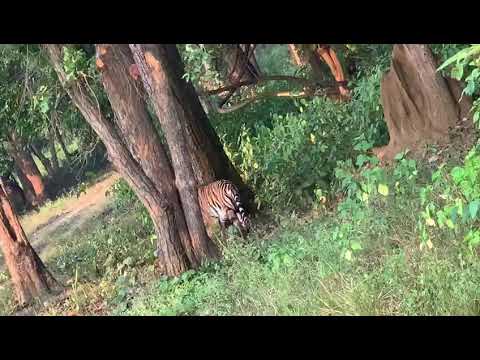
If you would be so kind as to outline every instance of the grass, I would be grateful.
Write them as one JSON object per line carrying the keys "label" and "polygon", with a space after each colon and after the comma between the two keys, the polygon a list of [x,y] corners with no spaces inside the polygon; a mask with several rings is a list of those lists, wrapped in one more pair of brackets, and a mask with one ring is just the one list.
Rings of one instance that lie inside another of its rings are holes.
{"label": "grass", "polygon": [[[138,203],[126,207],[113,205],[98,217],[89,220],[72,236],[57,233],[52,240],[53,251],[46,260],[47,265],[70,289],[65,299],[35,309],[39,314],[193,315],[480,315],[480,263],[477,256],[467,250],[461,238],[453,238],[444,232],[436,236],[433,249],[419,249],[419,236],[416,224],[421,206],[415,191],[409,191],[400,196],[378,197],[362,208],[348,208],[348,202],[331,212],[320,210],[301,215],[290,214],[276,215],[275,220],[259,218],[253,233],[246,242],[241,242],[232,229],[228,241],[222,248],[223,261],[207,264],[197,271],[189,271],[173,281],[154,276],[154,244],[153,231]],[[0,283],[0,313],[12,312],[11,292],[5,280]],[[349,261],[344,257],[343,239],[359,242],[362,246]]]}
{"label": "grass", "polygon": [[[382,220],[377,213],[364,222],[353,227],[348,236],[357,239],[368,236],[371,240],[351,263],[341,258],[339,245],[332,235],[335,228],[335,218],[331,216],[304,224],[301,219],[287,219],[285,225],[279,225],[271,241],[262,241],[262,235],[258,233],[249,245],[232,243],[225,250],[225,258],[221,264],[210,265],[197,272],[189,274],[178,280],[156,280],[137,298],[133,300],[128,309],[124,307],[115,313],[130,315],[367,315],[479,315],[480,287],[477,280],[480,275],[480,264],[477,259],[461,262],[461,246],[453,241],[449,247],[423,253],[418,251],[418,243],[410,234],[405,232],[403,211],[392,214],[389,223]],[[372,237],[371,226],[380,234],[389,233],[389,238]],[[400,246],[386,245],[399,236]]]}
{"label": "grass", "polygon": [[37,210],[31,211],[21,216],[20,220],[27,235],[32,233],[41,226],[46,224],[50,221],[63,214],[67,208],[72,208],[78,201],[78,197],[88,188],[103,180],[109,174],[103,171],[92,176],[77,186],[67,193],[64,194],[52,201],[48,200]]}
{"label": "grass", "polygon": [[[211,118],[234,162],[253,185],[262,203],[261,213],[254,219],[255,229],[246,243],[232,233],[222,248],[224,258],[170,280],[155,276],[154,255],[155,239],[151,221],[129,190],[119,186],[116,201],[97,217],[91,218],[73,231],[55,232],[49,242],[51,250],[44,258],[48,268],[68,287],[66,297],[32,309],[37,314],[196,315],[480,315],[480,265],[477,252],[465,244],[464,233],[475,226],[471,223],[457,231],[430,229],[431,247],[420,247],[421,232],[418,225],[424,210],[419,195],[420,187],[430,183],[431,170],[403,159],[396,168],[397,175],[376,168],[362,175],[346,162],[355,162],[353,146],[363,144],[357,135],[365,135],[363,142],[382,143],[385,131],[382,110],[378,105],[380,77],[384,69],[381,65],[359,83],[353,105],[337,105],[324,100],[314,101],[300,111],[292,102],[260,102],[242,111]],[[70,194],[45,205],[39,212],[21,218],[28,233],[77,202],[74,194]],[[260,51],[259,64],[270,73],[294,73],[295,69],[288,61],[278,62],[274,59],[289,59],[286,46],[272,46]],[[13,311],[12,294],[6,274],[0,274],[0,313],[7,314]],[[328,198],[342,195],[333,210],[327,210],[319,203],[322,195]],[[334,186],[315,187],[324,178],[342,183],[342,190]],[[440,202],[438,197],[445,189],[436,184],[432,203]],[[390,189],[386,195],[377,194],[380,183]],[[357,189],[347,197],[346,187]],[[317,172],[328,167],[328,176]],[[315,184],[304,184],[304,179],[314,180]],[[359,180],[364,185],[360,193]]]}

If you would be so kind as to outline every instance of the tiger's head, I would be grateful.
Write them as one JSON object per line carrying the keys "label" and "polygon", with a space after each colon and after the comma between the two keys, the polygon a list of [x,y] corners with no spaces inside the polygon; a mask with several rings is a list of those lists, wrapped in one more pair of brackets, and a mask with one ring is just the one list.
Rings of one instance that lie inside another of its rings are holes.
{"label": "tiger's head", "polygon": [[249,217],[243,209],[241,208],[239,212],[236,213],[237,218],[238,220],[238,224],[242,230],[243,231],[246,233],[247,233],[250,231],[251,227],[251,221]]}

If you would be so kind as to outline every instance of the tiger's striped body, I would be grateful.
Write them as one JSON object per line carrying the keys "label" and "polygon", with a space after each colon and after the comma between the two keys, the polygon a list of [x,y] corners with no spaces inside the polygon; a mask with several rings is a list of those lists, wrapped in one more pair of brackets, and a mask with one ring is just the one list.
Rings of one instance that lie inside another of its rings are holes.
{"label": "tiger's striped body", "polygon": [[231,181],[225,180],[218,180],[206,185],[199,187],[198,191],[199,203],[201,210],[203,219],[209,236],[211,237],[212,231],[212,226],[217,222],[219,223],[222,231],[222,234],[225,238],[225,231],[229,226],[234,225],[240,232],[243,237],[250,227],[250,220],[247,215],[241,202],[239,191]]}

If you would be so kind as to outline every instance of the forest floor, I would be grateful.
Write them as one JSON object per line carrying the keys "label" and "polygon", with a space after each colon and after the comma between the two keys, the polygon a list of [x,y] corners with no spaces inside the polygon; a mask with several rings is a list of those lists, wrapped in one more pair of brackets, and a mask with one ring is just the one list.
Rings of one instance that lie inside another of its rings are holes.
{"label": "forest floor", "polygon": [[[52,255],[55,250],[54,244],[50,240],[61,234],[63,237],[75,234],[85,224],[90,220],[100,215],[107,207],[111,199],[106,194],[107,190],[115,183],[119,177],[117,173],[109,171],[99,177],[94,183],[78,196],[72,196],[61,198],[44,206],[38,211],[31,212],[21,217],[21,222],[30,242],[41,258],[45,261]],[[5,270],[3,258],[0,254],[0,272]]]}

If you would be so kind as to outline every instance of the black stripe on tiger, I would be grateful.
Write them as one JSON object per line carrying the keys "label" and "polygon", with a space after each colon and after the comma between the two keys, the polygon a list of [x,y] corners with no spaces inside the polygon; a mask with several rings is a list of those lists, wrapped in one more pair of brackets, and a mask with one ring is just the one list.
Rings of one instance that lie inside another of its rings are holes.
{"label": "black stripe on tiger", "polygon": [[240,194],[237,188],[231,181],[225,180],[219,180],[200,187],[198,192],[199,198],[199,203],[204,217],[211,217],[215,218],[219,221],[223,233],[223,229],[232,225],[236,226],[241,233],[246,232],[250,229],[250,219],[246,213],[240,198]]}

